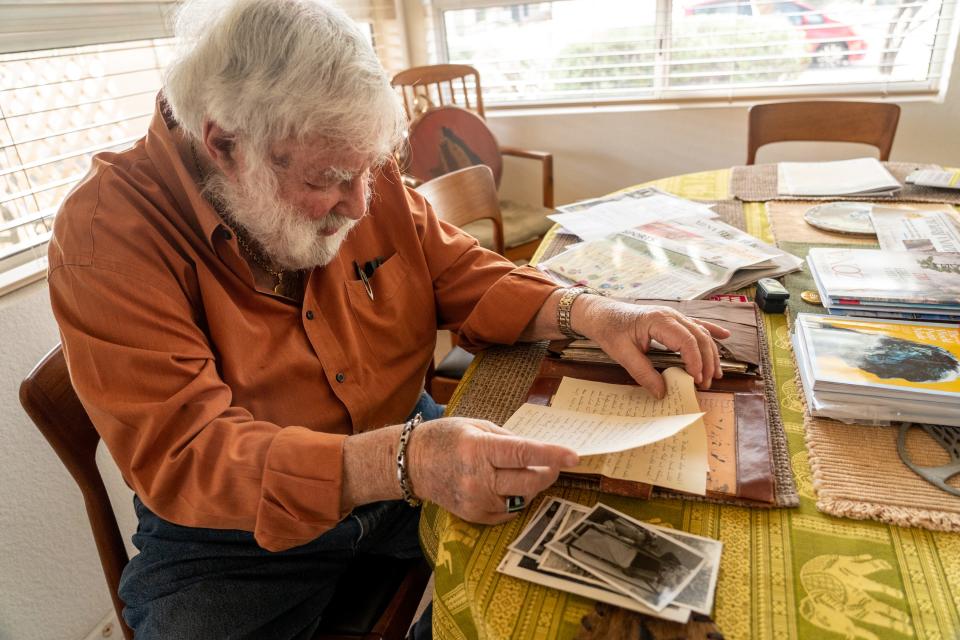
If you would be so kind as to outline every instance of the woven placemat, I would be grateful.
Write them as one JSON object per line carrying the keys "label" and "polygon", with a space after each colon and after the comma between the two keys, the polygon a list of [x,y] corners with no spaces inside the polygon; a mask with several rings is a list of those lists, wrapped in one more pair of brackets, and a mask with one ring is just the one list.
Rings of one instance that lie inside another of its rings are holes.
{"label": "woven placemat", "polygon": [[456,393],[447,404],[446,415],[485,419],[501,426],[526,400],[528,392],[536,377],[542,360],[546,354],[548,341],[514,346],[492,346],[477,354]]}
{"label": "woven placemat", "polygon": [[906,176],[918,169],[929,169],[940,170],[939,165],[908,163],[885,162],[884,165],[904,187],[894,195],[872,195],[856,196],[852,195],[821,197],[804,196],[800,197],[778,195],[777,164],[763,164],[734,167],[731,173],[730,192],[739,200],[751,202],[764,202],[774,200],[782,200],[833,201],[842,200],[925,202],[960,204],[960,191],[927,187],[904,183]]}
{"label": "woven placemat", "polygon": [[[804,413],[805,437],[818,509],[830,515],[858,519],[870,519],[905,527],[918,527],[939,531],[960,532],[960,498],[938,489],[911,471],[900,459],[897,447],[899,426],[848,425],[828,419],[816,418]],[[949,462],[949,457],[939,445],[919,429],[911,429],[906,440],[911,460],[921,466],[937,466]]]}

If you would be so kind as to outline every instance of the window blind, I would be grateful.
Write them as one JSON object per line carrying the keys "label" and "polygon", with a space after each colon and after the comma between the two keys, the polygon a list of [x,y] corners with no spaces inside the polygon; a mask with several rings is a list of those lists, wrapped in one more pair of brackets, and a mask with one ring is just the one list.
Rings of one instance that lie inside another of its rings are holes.
{"label": "window blind", "polygon": [[44,0],[38,1],[0,0],[0,53],[19,52],[167,37],[171,35],[168,19],[177,4],[174,0]]}
{"label": "window blind", "polygon": [[504,107],[544,104],[581,104],[798,95],[847,95],[936,94],[945,89],[945,78],[956,48],[958,0],[807,0],[661,0],[641,3],[624,0],[558,0],[551,2],[494,2],[490,0],[432,0],[433,31],[437,34],[438,61],[472,64],[481,72],[485,104]]}
{"label": "window blind", "polygon": [[160,69],[171,53],[171,39],[107,44],[0,55],[0,229],[0,294],[6,280],[19,280],[19,270],[34,273],[43,268],[54,215],[68,192],[85,174],[94,153],[124,149],[144,134],[153,110],[154,99],[161,83]]}

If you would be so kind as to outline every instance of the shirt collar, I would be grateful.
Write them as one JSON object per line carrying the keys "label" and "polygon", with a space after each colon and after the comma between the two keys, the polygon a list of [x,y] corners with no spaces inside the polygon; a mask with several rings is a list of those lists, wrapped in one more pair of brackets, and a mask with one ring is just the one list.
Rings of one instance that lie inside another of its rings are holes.
{"label": "shirt collar", "polygon": [[215,250],[214,241],[226,228],[220,216],[209,202],[201,194],[199,186],[193,178],[190,169],[182,160],[177,147],[174,130],[179,126],[161,92],[157,95],[155,111],[149,127],[145,142],[146,152],[180,206],[181,210],[190,223],[199,229],[207,243]]}

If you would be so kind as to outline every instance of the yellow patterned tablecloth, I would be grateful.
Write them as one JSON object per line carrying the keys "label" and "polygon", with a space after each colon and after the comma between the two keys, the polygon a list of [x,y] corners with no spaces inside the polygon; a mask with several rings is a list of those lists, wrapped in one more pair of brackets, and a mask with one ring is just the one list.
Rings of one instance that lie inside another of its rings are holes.
{"label": "yellow patterned tablecloth", "polygon": [[[643,520],[722,540],[724,544],[713,618],[729,640],[768,639],[959,639],[960,629],[960,535],[895,527],[876,522],[833,518],[817,512],[803,435],[803,422],[785,315],[765,315],[781,410],[800,498],[799,509],[763,510],[679,500],[641,501],[603,494],[602,501]],[[577,631],[581,617],[592,610],[594,602],[496,573],[506,547],[521,532],[526,517],[493,528],[468,524],[434,505],[426,505],[420,527],[422,544],[435,569],[433,624],[435,638],[571,638]],[[650,183],[690,199],[728,200],[729,170],[683,175]],[[747,231],[769,242],[773,240],[762,203],[744,204]],[[549,493],[590,505],[602,498],[598,493],[569,489],[552,489]]]}

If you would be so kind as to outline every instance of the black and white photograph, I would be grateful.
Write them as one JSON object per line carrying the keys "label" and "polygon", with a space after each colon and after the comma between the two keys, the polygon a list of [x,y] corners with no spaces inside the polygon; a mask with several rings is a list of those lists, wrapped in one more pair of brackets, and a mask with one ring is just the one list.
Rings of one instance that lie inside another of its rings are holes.
{"label": "black and white photograph", "polygon": [[658,612],[605,583],[598,585],[580,578],[553,574],[540,569],[535,560],[520,553],[508,550],[505,556],[498,566],[499,573],[547,587],[557,589],[616,606],[673,622],[686,623],[690,616],[690,610],[684,607],[669,606]]}
{"label": "black and white photograph", "polygon": [[509,548],[524,555],[531,555],[556,515],[561,505],[564,501],[558,498],[546,497],[541,504],[536,513],[527,526]]}
{"label": "black and white photograph", "polygon": [[658,611],[670,604],[695,576],[705,561],[703,554],[647,525],[598,503],[588,515],[569,531],[548,544],[548,548],[557,552],[610,584]]}
{"label": "black and white photograph", "polygon": [[[537,565],[541,570],[600,586],[604,588],[610,588],[608,584],[596,577],[590,572],[571,562],[563,556],[556,552],[546,548],[537,561]],[[582,519],[591,509],[577,505],[571,505],[553,536],[545,539],[541,544],[545,545],[555,537],[563,534]]]}
{"label": "black and white photograph", "polygon": [[674,600],[672,604],[690,608],[694,612],[709,616],[712,610],[722,551],[722,542],[713,539],[663,527],[653,527],[664,534],[700,552],[705,557],[705,562],[693,578]]}

